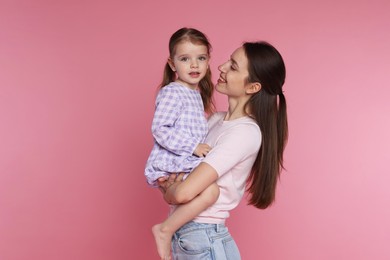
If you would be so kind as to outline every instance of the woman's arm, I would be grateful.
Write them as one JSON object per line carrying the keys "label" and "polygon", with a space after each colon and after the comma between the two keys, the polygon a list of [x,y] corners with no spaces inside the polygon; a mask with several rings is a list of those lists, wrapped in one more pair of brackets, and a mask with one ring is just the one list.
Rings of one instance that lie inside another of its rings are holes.
{"label": "woman's arm", "polygon": [[161,189],[164,194],[164,199],[170,204],[182,204],[186,203],[190,201],[198,195],[204,190],[218,179],[218,175],[215,169],[206,163],[200,163],[191,173],[184,181],[183,178],[184,174],[180,174],[176,177],[174,173],[170,175],[169,179],[160,179],[158,183]]}

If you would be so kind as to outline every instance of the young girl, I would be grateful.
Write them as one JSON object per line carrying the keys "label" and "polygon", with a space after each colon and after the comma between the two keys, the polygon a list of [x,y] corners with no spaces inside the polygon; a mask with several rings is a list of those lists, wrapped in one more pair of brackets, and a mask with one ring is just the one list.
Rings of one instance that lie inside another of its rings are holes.
{"label": "young girl", "polygon": [[[145,174],[148,183],[154,187],[158,187],[157,180],[162,177],[167,178],[170,173],[179,173],[183,172],[190,173],[208,153],[211,149],[209,145],[203,143],[208,131],[207,121],[204,115],[205,111],[209,113],[213,111],[214,107],[212,99],[213,87],[211,80],[211,72],[209,68],[209,59],[211,46],[206,36],[198,30],[191,28],[181,28],[170,37],[169,48],[170,55],[166,64],[162,84],[156,100],[156,107],[152,125],[152,132],[155,140],[153,148],[146,165]],[[172,235],[182,226],[191,220],[214,203],[219,195],[219,188],[214,182],[196,198],[182,207],[178,207],[163,223],[155,225],[152,230],[161,259],[170,259]]]}

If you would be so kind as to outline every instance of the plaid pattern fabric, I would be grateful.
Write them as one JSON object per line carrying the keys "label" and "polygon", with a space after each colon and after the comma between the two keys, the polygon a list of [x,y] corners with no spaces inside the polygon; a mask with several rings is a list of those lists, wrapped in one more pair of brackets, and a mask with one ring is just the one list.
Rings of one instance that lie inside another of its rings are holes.
{"label": "plaid pattern fabric", "polygon": [[167,173],[184,172],[189,172],[200,163],[201,158],[194,156],[193,153],[198,144],[204,142],[208,129],[207,121],[204,115],[204,108],[200,93],[196,90],[192,90],[175,82],[174,81],[160,90],[157,96],[156,105],[152,126],[152,132],[154,139],[154,145],[145,168],[145,175],[149,184],[156,187],[155,181],[160,177],[167,175]]}

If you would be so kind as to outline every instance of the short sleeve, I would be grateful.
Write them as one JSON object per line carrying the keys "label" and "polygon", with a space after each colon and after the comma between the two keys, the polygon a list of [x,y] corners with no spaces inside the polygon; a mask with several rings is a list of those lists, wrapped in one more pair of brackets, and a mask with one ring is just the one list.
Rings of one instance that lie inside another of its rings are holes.
{"label": "short sleeve", "polygon": [[235,167],[240,167],[240,163],[250,157],[256,156],[260,148],[261,142],[261,133],[259,127],[253,123],[243,123],[230,128],[223,132],[219,137],[213,148],[203,161],[207,163],[215,169],[219,177],[220,177]]}

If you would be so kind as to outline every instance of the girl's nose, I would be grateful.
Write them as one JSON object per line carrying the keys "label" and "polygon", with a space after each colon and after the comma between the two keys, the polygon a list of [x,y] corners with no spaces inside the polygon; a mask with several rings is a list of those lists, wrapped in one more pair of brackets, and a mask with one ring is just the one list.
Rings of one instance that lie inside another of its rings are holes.
{"label": "girl's nose", "polygon": [[198,67],[198,65],[197,61],[192,61],[190,66],[192,67],[190,68],[194,68]]}

